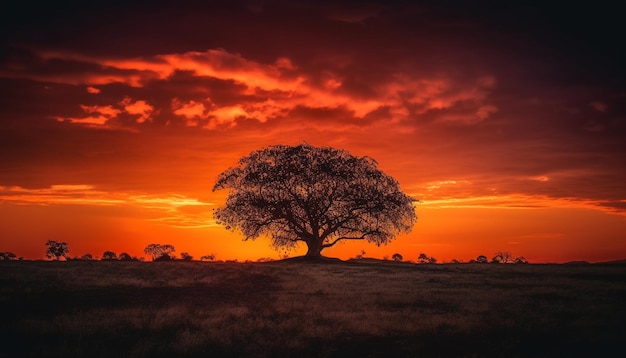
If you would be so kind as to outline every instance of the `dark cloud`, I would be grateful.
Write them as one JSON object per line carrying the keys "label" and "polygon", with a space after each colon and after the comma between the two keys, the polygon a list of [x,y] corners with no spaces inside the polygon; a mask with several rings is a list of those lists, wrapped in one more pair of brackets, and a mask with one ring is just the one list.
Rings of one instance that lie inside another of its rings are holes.
{"label": "dark cloud", "polygon": [[[229,158],[270,143],[307,141],[344,147],[378,158],[416,189],[430,182],[453,180],[473,182],[456,193],[461,196],[486,195],[497,189],[499,193],[620,202],[626,196],[621,185],[625,178],[626,124],[624,57],[618,47],[622,26],[614,7],[568,5],[567,9],[551,5],[400,1],[338,2],[237,1],[232,2],[112,1],[97,6],[83,3],[34,4],[26,1],[3,13],[0,67],[0,158],[8,170],[0,174],[0,185],[40,187],[67,183],[138,189],[146,185],[156,190],[184,187],[178,179],[192,180],[201,162]],[[161,178],[147,184],[145,178]]]}

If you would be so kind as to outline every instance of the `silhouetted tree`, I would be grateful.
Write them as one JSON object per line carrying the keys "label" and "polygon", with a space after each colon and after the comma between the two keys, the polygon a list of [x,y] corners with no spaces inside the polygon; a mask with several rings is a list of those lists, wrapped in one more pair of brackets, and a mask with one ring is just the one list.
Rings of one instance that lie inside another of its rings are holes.
{"label": "silhouetted tree", "polygon": [[494,256],[492,259],[492,263],[511,263],[513,262],[513,258],[511,253],[506,251],[498,251]]}
{"label": "silhouetted tree", "polygon": [[523,256],[519,256],[514,259],[514,263],[517,264],[527,264],[528,262]]}
{"label": "silhouetted tree", "polygon": [[431,264],[436,263],[437,260],[433,257],[430,257],[424,253],[420,253],[420,254],[418,257],[417,262],[421,264]]}
{"label": "silhouetted tree", "polygon": [[403,257],[402,255],[398,253],[394,253],[392,256],[392,260],[396,262],[400,262],[403,261]]}
{"label": "silhouetted tree", "polygon": [[15,254],[7,251],[8,252],[0,252],[0,261],[4,260],[7,261],[12,260],[16,260],[17,258]]}
{"label": "silhouetted tree", "polygon": [[362,250],[360,254],[355,255],[354,259],[363,259],[364,255],[366,254],[365,250]]}
{"label": "silhouetted tree", "polygon": [[368,157],[356,157],[344,150],[303,144],[296,146],[275,145],[256,151],[240,159],[238,167],[228,169],[219,175],[213,190],[228,189],[229,193],[225,205],[215,210],[214,217],[228,229],[240,229],[246,240],[269,234],[275,249],[292,248],[302,241],[308,246],[306,257],[319,258],[323,249],[328,248],[343,240],[364,240],[379,245],[388,243],[401,233],[408,233],[413,227],[416,217],[413,205],[414,200],[401,191],[397,181],[378,169],[376,161]]}
{"label": "silhouetted tree", "polygon": [[133,257],[129,254],[125,252],[123,252],[118,256],[118,260],[123,261],[138,261],[138,259]]}
{"label": "silhouetted tree", "polygon": [[211,254],[207,255],[204,255],[200,257],[200,260],[203,261],[214,261],[215,259],[215,254]]}
{"label": "silhouetted tree", "polygon": [[87,253],[83,255],[80,258],[80,260],[90,261],[94,259],[92,255],[89,253]]}
{"label": "silhouetted tree", "polygon": [[457,259],[452,259],[451,262],[452,263],[454,264],[463,263]]}
{"label": "silhouetted tree", "polygon": [[193,259],[193,255],[192,257],[189,253],[185,252],[182,252],[181,255],[181,260],[188,261],[194,260]]}
{"label": "silhouetted tree", "polygon": [[65,242],[59,242],[52,240],[48,240],[46,243],[47,248],[45,253],[46,257],[51,259],[54,258],[58,261],[62,257],[67,258],[69,251],[68,244]]}
{"label": "silhouetted tree", "polygon": [[157,259],[161,259],[158,261],[165,261],[173,259],[171,255],[175,250],[174,246],[167,244],[163,245],[159,244],[149,244],[144,250],[145,253],[152,256],[152,261],[157,261]]}
{"label": "silhouetted tree", "polygon": [[473,262],[478,263],[488,263],[488,259],[487,257],[483,255],[479,255]]}
{"label": "silhouetted tree", "polygon": [[159,256],[153,259],[153,261],[159,262],[162,261],[170,261],[174,259],[173,257],[166,253],[164,253]]}
{"label": "silhouetted tree", "polygon": [[116,260],[117,258],[117,256],[115,252],[109,251],[105,251],[102,255],[101,260]]}

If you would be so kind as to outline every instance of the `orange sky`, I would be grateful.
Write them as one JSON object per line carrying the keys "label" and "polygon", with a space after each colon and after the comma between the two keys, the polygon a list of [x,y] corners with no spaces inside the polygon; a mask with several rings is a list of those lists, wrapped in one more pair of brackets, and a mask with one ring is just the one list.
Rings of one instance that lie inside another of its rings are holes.
{"label": "orange sky", "polygon": [[[323,3],[264,1],[212,5],[193,3],[184,8],[168,1],[153,2],[147,10],[142,3],[114,1],[98,10],[78,7],[38,8],[35,12],[19,7],[2,19],[0,75],[0,251],[11,251],[28,259],[42,259],[46,240],[67,241],[71,257],[90,253],[97,257],[107,250],[144,257],[143,248],[150,243],[168,243],[197,257],[214,252],[218,260],[279,258],[264,239],[245,243],[239,233],[226,231],[212,220],[211,209],[223,203],[226,193],[210,191],[218,174],[252,151],[273,144],[331,146],[376,159],[384,172],[396,178],[405,192],[421,201],[415,205],[419,219],[412,232],[383,247],[353,241],[322,252],[330,257],[351,258],[364,250],[367,256],[382,258],[397,252],[414,261],[421,251],[443,262],[509,251],[532,262],[601,261],[626,258],[626,117],[623,54],[614,53],[614,24],[605,19],[586,31],[553,8],[414,5],[405,2]],[[593,23],[604,11],[572,8]]]}

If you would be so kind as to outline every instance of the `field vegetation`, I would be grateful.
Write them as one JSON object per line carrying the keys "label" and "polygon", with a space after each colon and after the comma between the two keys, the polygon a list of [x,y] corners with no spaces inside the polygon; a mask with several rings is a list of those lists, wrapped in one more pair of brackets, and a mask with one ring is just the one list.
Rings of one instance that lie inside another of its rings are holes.
{"label": "field vegetation", "polygon": [[277,356],[312,357],[338,356],[511,357],[556,357],[603,356],[622,349],[626,336],[626,265],[578,265],[417,264],[362,259],[345,262],[329,260],[315,263],[292,260],[258,263],[237,263],[182,261],[159,262],[107,261],[0,261],[0,306],[3,312],[0,322],[0,356],[67,357]]}

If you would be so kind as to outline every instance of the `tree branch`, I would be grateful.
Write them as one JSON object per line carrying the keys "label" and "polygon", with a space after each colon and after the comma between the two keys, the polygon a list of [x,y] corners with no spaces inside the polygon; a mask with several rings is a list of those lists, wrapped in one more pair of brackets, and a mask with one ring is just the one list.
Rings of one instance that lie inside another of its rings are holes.
{"label": "tree branch", "polygon": [[322,249],[334,246],[335,244],[341,240],[363,240],[367,234],[363,234],[362,236],[358,237],[341,237],[337,238],[333,241],[330,243],[321,245]]}

